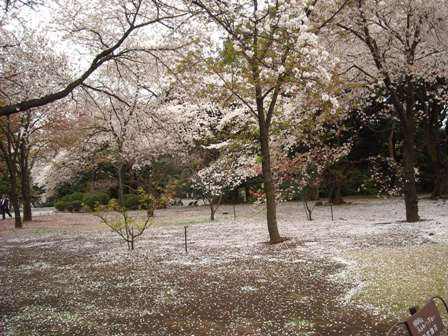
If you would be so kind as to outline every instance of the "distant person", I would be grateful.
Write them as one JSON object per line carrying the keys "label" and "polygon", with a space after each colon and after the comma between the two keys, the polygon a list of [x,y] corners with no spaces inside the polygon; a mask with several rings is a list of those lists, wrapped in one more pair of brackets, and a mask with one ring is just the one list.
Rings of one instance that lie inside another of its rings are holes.
{"label": "distant person", "polygon": [[12,216],[9,210],[9,198],[5,195],[3,195],[1,200],[0,201],[0,206],[3,220],[5,220],[5,214],[8,214],[11,219],[12,217]]}

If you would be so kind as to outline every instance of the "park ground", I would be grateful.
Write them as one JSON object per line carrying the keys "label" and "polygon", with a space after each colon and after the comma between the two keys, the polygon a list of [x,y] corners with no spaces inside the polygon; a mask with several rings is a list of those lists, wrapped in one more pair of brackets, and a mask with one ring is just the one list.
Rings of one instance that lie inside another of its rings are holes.
{"label": "park ground", "polygon": [[[289,239],[281,244],[269,245],[263,207],[255,205],[238,205],[234,219],[232,206],[221,206],[215,222],[208,221],[208,207],[164,209],[158,211],[153,224],[136,244],[136,250],[127,252],[126,245],[94,216],[87,214],[57,214],[39,216],[22,230],[13,230],[11,220],[0,223],[0,335],[189,335],[261,335],[323,336],[340,335],[383,335],[394,322],[407,317],[407,307],[416,304],[421,305],[434,294],[448,297],[448,202],[423,199],[420,204],[421,223],[403,223],[404,207],[400,199],[353,198],[345,205],[334,207],[334,221],[328,206],[315,207],[312,221],[306,221],[302,205],[298,203],[281,203],[278,208],[280,233]],[[184,226],[188,226],[188,255],[184,248]]]}

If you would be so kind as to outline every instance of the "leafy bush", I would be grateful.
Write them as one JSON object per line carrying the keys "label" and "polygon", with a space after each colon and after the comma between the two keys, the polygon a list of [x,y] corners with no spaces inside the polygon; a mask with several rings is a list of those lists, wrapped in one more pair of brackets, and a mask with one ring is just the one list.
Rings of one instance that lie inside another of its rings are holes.
{"label": "leafy bush", "polygon": [[77,212],[82,208],[82,202],[78,200],[69,201],[60,199],[62,200],[55,202],[55,207],[58,211],[62,211]]}
{"label": "leafy bush", "polygon": [[55,202],[55,206],[58,211],[64,211],[77,212],[83,209],[93,210],[97,204],[105,204],[108,202],[109,198],[108,194],[102,192],[84,193],[76,192],[71,194],[65,195]]}
{"label": "leafy bush", "polygon": [[78,200],[75,200],[71,201],[67,201],[66,204],[66,210],[68,210],[70,212],[79,212],[82,207],[82,202]]}
{"label": "leafy bush", "polygon": [[140,205],[140,200],[138,195],[134,194],[125,194],[123,198],[123,205],[126,209],[131,210],[135,210],[139,209]]}
{"label": "leafy bush", "polygon": [[74,192],[74,193],[66,195],[60,198],[60,200],[67,202],[78,201],[82,202],[83,201],[84,193],[80,192]]}
{"label": "leafy bush", "polygon": [[62,200],[59,200],[54,203],[54,207],[59,211],[64,211],[66,210],[67,202]]}
{"label": "leafy bush", "polygon": [[94,210],[97,204],[106,205],[109,200],[109,196],[107,193],[101,192],[94,192],[92,193],[84,193],[82,200],[83,204],[89,208],[90,210]]}
{"label": "leafy bush", "polygon": [[[110,199],[107,205],[97,205],[95,208],[95,215],[99,217],[107,226],[127,243],[128,250],[134,250],[135,240],[143,234],[147,227],[154,223],[151,220],[151,216],[148,212],[145,217],[137,216],[129,216],[127,208],[120,206],[119,202],[115,199]],[[135,194],[126,194],[125,199],[129,202],[134,201],[136,196],[139,200],[147,194],[133,195]]]}

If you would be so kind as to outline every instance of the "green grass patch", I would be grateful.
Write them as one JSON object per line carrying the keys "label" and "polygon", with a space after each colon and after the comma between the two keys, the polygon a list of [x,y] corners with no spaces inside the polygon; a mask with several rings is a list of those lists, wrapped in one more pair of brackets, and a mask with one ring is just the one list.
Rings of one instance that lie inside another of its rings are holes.
{"label": "green grass patch", "polygon": [[381,308],[392,316],[402,319],[408,317],[408,308],[414,305],[422,306],[432,296],[439,295],[448,299],[448,269],[447,265],[448,255],[448,246],[427,244],[413,247],[397,248],[375,248],[350,253],[350,257],[357,261],[359,266],[360,278],[365,286],[352,298],[358,303],[367,303]]}

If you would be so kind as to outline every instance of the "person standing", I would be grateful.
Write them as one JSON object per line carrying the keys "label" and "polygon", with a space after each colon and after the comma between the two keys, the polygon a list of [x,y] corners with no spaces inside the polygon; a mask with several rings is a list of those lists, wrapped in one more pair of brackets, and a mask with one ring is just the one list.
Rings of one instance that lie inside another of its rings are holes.
{"label": "person standing", "polygon": [[6,214],[8,214],[11,219],[12,217],[12,216],[9,210],[9,198],[5,195],[3,195],[1,200],[0,202],[0,206],[3,220],[5,220]]}

